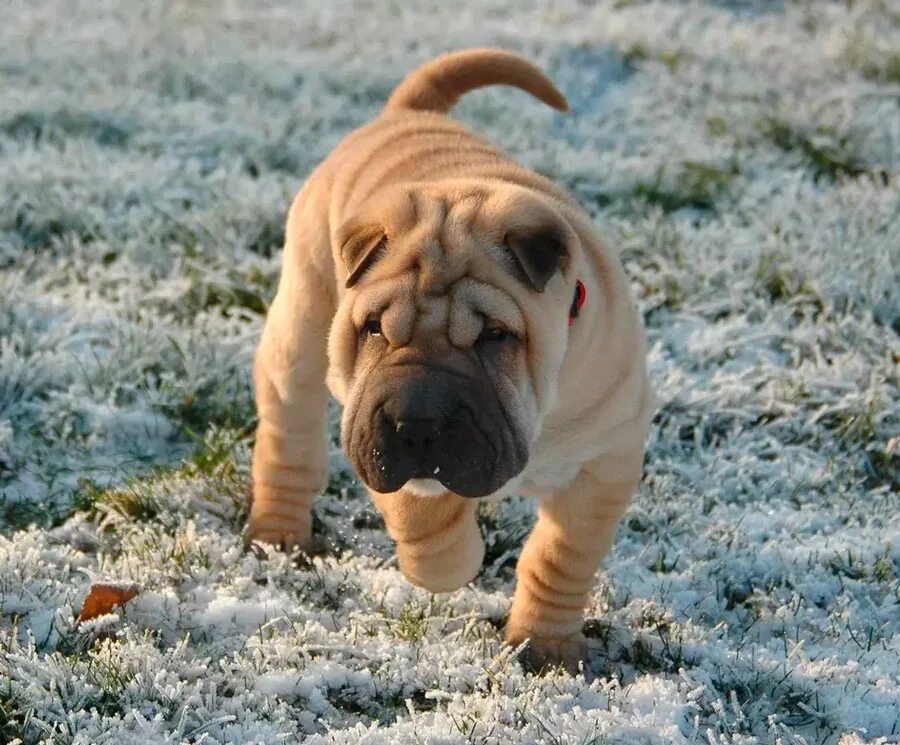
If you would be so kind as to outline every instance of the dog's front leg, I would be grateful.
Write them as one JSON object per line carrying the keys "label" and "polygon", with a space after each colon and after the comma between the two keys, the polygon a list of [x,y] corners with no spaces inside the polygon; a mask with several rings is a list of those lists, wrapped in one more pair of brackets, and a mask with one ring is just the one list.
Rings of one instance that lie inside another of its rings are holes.
{"label": "dog's front leg", "polygon": [[295,208],[288,223],[281,279],[278,290],[268,313],[262,339],[255,357],[254,376],[257,410],[259,419],[252,463],[252,497],[248,533],[248,538],[311,550],[312,499],[326,485],[328,470],[326,429],[327,391],[325,383],[327,333],[334,309],[333,290],[314,267],[308,245],[299,241],[324,241],[322,250],[327,251],[327,231],[304,217],[304,210]]}
{"label": "dog's front leg", "polygon": [[432,592],[449,592],[461,587],[473,579],[481,566],[484,555],[484,546],[476,517],[478,501],[449,493],[436,497],[420,497],[402,491],[392,494],[372,493],[373,500],[384,516],[388,532],[396,542],[400,569],[409,581]]}
{"label": "dog's front leg", "polygon": [[573,672],[586,653],[586,641],[581,631],[584,609],[600,563],[612,544],[619,521],[625,510],[639,478],[639,466],[616,459],[588,464],[570,486],[540,502],[538,522],[524,547],[517,565],[517,586],[507,627],[507,641],[514,646],[530,639],[523,660],[535,669],[560,664]]}

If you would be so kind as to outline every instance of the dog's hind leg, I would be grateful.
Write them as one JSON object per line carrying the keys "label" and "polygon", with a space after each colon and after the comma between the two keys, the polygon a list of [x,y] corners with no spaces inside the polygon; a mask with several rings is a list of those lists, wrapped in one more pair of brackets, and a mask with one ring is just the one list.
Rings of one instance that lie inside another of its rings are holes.
{"label": "dog's hind leg", "polygon": [[326,417],[328,395],[325,383],[327,333],[334,310],[334,285],[325,279],[322,264],[331,260],[327,229],[321,222],[322,210],[314,208],[301,194],[292,210],[288,222],[281,278],[277,292],[269,311],[254,365],[254,382],[259,421],[252,463],[252,498],[247,538],[309,550],[311,546],[312,500],[326,485],[328,471]]}
{"label": "dog's hind leg", "polygon": [[484,545],[476,517],[478,500],[465,498],[449,492],[441,496],[423,498],[402,491],[392,494],[372,493],[373,500],[383,515],[389,533],[396,542],[400,569],[411,583],[436,593],[456,590],[473,579],[481,566],[484,555]]}
{"label": "dog's hind leg", "polygon": [[588,464],[571,485],[539,503],[539,520],[524,547],[517,565],[517,585],[507,627],[507,641],[514,646],[530,639],[523,660],[535,669],[560,664],[573,672],[586,653],[587,647],[582,631],[583,613],[599,565],[612,544],[618,523],[639,480],[641,457],[609,458]]}

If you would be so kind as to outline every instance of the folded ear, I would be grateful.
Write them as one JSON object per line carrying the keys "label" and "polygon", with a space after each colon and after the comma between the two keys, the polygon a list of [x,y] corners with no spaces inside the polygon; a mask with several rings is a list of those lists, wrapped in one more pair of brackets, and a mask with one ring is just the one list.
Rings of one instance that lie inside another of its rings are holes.
{"label": "folded ear", "polygon": [[558,227],[552,225],[539,228],[522,228],[508,232],[504,239],[504,244],[522,276],[532,288],[538,292],[543,292],[548,282],[556,272],[564,267],[568,257],[564,236]]}
{"label": "folded ear", "polygon": [[387,238],[382,226],[375,224],[351,223],[340,231],[339,238],[341,245],[341,255],[348,272],[345,287],[349,288],[355,285],[375,262],[381,257],[386,246]]}

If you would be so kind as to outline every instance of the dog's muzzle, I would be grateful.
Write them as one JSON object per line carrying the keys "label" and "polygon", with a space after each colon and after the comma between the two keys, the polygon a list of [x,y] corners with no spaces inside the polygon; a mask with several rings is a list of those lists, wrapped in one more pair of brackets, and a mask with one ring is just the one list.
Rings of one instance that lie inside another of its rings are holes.
{"label": "dog's muzzle", "polygon": [[365,482],[378,492],[387,493],[396,491],[409,481],[415,479],[438,481],[451,491],[466,497],[482,497],[496,492],[523,469],[527,460],[527,450],[511,427],[491,386],[472,377],[421,366],[409,375],[393,376],[385,387],[374,386],[382,395],[364,419],[369,422],[368,437],[355,437],[350,433],[347,451],[351,461]]}

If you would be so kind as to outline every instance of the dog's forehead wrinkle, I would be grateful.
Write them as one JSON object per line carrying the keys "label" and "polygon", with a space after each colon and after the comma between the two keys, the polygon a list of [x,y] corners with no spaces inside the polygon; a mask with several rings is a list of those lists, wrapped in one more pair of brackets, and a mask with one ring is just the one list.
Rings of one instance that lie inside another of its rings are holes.
{"label": "dog's forehead wrinkle", "polygon": [[408,217],[412,224],[416,224],[419,219],[419,206],[418,195],[416,191],[410,191],[407,195],[410,206],[410,213]]}
{"label": "dog's forehead wrinkle", "polygon": [[416,268],[418,272],[417,284],[420,291],[423,295],[441,295],[447,293],[452,284],[456,281],[465,273],[466,269],[463,257],[455,256],[452,251],[447,250],[447,246],[437,239],[433,239],[423,246],[416,260]]}
{"label": "dog's forehead wrinkle", "polygon": [[476,227],[476,222],[480,215],[484,204],[485,196],[479,192],[475,192],[462,197],[451,205],[444,222],[442,240],[446,242],[451,241],[457,237],[457,233],[461,236],[474,234]]}

